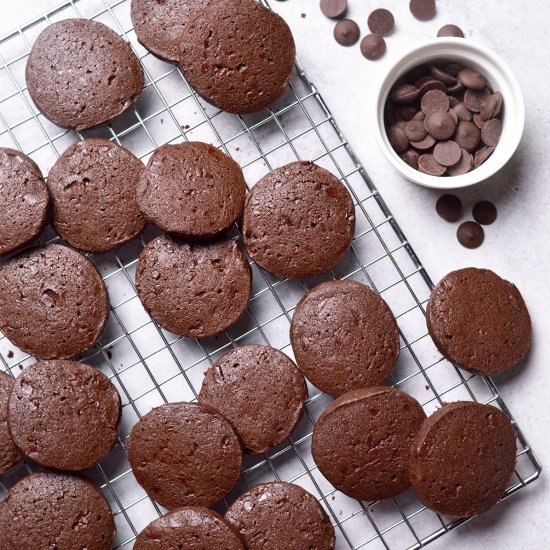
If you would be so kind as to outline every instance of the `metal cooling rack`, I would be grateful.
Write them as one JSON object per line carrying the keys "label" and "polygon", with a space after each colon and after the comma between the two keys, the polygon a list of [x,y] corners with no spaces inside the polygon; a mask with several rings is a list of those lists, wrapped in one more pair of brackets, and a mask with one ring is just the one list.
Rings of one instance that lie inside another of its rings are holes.
{"label": "metal cooling rack", "polygon": [[[439,355],[426,331],[424,308],[433,284],[366,172],[342,134],[321,96],[298,65],[286,95],[268,110],[255,115],[239,117],[216,110],[196,96],[175,67],[157,59],[138,44],[130,22],[130,0],[71,0],[0,39],[0,146],[18,148],[35,159],[45,174],[68,145],[84,137],[107,137],[128,148],[146,162],[153,150],[164,143],[197,140],[213,143],[240,163],[250,185],[272,168],[297,159],[311,159],[339,176],[346,184],[356,203],[357,228],[351,249],[341,263],[325,277],[300,282],[276,278],[253,265],[253,294],[244,317],[225,334],[199,341],[181,338],[160,328],[148,317],[134,291],[134,272],[139,252],[156,231],[148,227],[143,235],[115,253],[90,256],[104,277],[110,295],[111,311],[107,327],[99,342],[80,358],[110,376],[122,396],[123,410],[119,441],[109,456],[89,472],[111,505],[118,526],[114,548],[130,549],[137,534],[162,511],[135,481],[124,450],[128,435],[137,418],[164,402],[196,399],[205,369],[232,346],[256,343],[270,344],[292,356],[288,332],[293,309],[306,290],[329,278],[350,278],[372,286],[386,299],[398,321],[401,337],[401,356],[389,382],[417,398],[429,415],[441,402],[463,399],[492,403],[511,417],[518,436],[517,466],[505,498],[520,490],[540,476],[541,467],[491,380],[457,369]],[[136,107],[108,125],[80,134],[59,129],[37,111],[27,93],[24,75],[26,59],[34,39],[49,23],[71,17],[89,17],[103,22],[129,40],[142,63],[147,83]],[[220,509],[253,483],[281,479],[299,484],[315,495],[326,509],[337,531],[337,549],[420,548],[466,521],[439,516],[422,506],[411,489],[394,499],[371,503],[354,501],[337,491],[321,476],[312,459],[310,450],[312,426],[331,398],[310,385],[307,412],[290,439],[264,456],[246,458],[241,481]],[[25,366],[35,361],[0,336],[0,366],[15,376]],[[36,466],[23,462],[0,478],[0,496]],[[59,239],[48,228],[41,242]],[[239,238],[237,227],[232,236]]]}

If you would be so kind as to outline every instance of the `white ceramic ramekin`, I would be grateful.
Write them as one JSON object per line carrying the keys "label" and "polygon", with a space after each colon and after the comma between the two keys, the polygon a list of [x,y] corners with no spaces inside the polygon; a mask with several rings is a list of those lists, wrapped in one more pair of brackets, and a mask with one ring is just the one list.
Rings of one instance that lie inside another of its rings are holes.
{"label": "white ceramic ramekin", "polygon": [[[458,38],[436,38],[421,44],[407,53],[394,64],[381,84],[377,96],[375,111],[376,120],[374,126],[378,141],[386,157],[396,170],[409,180],[427,187],[443,189],[451,189],[470,186],[485,180],[500,170],[510,159],[519,145],[525,124],[525,107],[522,91],[514,74],[499,56],[485,47],[468,39]],[[484,164],[466,174],[453,177],[446,176],[440,177],[425,174],[411,167],[403,161],[390,145],[386,132],[384,121],[384,107],[390,91],[394,84],[407,72],[418,65],[432,63],[438,60],[459,62],[480,72],[485,76],[495,91],[500,91],[503,95],[503,108],[502,115],[503,129],[501,138],[494,152]]]}

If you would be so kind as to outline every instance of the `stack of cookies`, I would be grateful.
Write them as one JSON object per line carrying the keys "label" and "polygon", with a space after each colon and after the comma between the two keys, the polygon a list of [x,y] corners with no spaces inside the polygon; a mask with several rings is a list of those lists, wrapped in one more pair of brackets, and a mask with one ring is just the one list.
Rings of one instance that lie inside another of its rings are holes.
{"label": "stack of cookies", "polygon": [[[114,251],[140,235],[147,222],[162,233],[144,246],[136,267],[135,288],[144,307],[157,325],[181,337],[206,338],[230,329],[248,307],[252,282],[250,260],[274,276],[299,280],[329,273],[348,251],[355,231],[354,198],[334,174],[310,161],[296,161],[269,172],[248,192],[240,165],[207,143],[189,142],[160,146],[146,164],[115,142],[94,138],[76,142],[59,157],[45,181],[35,162],[16,150],[0,149],[0,213],[12,223],[0,225],[0,327],[11,343],[41,360],[25,369],[16,380],[0,372],[0,474],[24,459],[57,473],[32,474],[15,485],[0,506],[0,548],[43,548],[107,550],[115,536],[114,518],[102,493],[90,482],[74,475],[100,462],[117,442],[126,449],[136,480],[168,513],[143,529],[135,543],[136,550],[167,548],[250,550],[334,550],[336,543],[332,523],[318,500],[298,485],[279,482],[256,485],[237,498],[223,517],[209,508],[231,494],[241,474],[244,454],[264,454],[290,437],[305,410],[309,383],[337,398],[320,417],[313,432],[312,453],[319,470],[337,489],[354,498],[371,500],[394,497],[413,483],[424,503],[442,513],[467,517],[487,510],[502,496],[515,465],[515,435],[507,416],[492,406],[461,402],[445,405],[429,419],[414,398],[384,385],[399,358],[399,328],[389,307],[376,291],[354,280],[333,280],[317,285],[297,304],[289,330],[295,361],[276,349],[260,345],[239,346],[223,355],[206,371],[197,402],[166,403],[139,418],[126,442],[118,439],[121,399],[112,382],[96,369],[73,359],[96,343],[108,319],[109,297],[97,268],[85,254]],[[279,98],[288,84],[295,58],[294,41],[285,21],[252,0],[133,0],[132,15],[139,41],[156,55],[180,64],[189,82],[203,98],[227,112],[243,114],[266,108]],[[43,114],[57,124],[79,132],[108,121],[134,104],[144,84],[143,71],[130,46],[104,24],[75,18],[50,25],[36,40],[25,71],[30,95]],[[468,269],[451,274],[436,288],[428,307],[428,328],[443,355],[476,373],[491,374],[512,366],[528,352],[531,328],[529,316],[518,289],[489,271]],[[26,248],[40,235],[48,221],[64,242]],[[242,241],[227,236],[238,223]]]}

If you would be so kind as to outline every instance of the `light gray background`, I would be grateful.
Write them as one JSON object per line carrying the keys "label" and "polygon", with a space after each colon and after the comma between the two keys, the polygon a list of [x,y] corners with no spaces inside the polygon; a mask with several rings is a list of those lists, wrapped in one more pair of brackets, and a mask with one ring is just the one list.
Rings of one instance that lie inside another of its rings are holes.
{"label": "light gray background", "polygon": [[[289,23],[296,39],[299,57],[311,80],[316,84],[345,134],[393,212],[432,278],[437,280],[450,270],[466,266],[488,267],[517,284],[525,297],[533,319],[534,333],[533,349],[525,365],[495,379],[503,396],[545,468],[550,464],[550,323],[548,319],[550,308],[550,176],[550,114],[549,103],[550,65],[548,54],[550,47],[550,2],[546,0],[460,0],[438,0],[438,15],[430,22],[417,22],[409,12],[406,0],[349,0],[348,16],[358,20],[363,34],[368,32],[366,21],[371,10],[381,6],[391,9],[396,17],[396,30],[387,40],[388,52],[381,61],[370,62],[362,58],[358,45],[344,49],[331,38],[334,22],[325,18],[318,9],[318,0],[271,0],[272,5]],[[404,180],[394,172],[379,150],[369,126],[376,87],[395,58],[416,42],[435,36],[439,28],[446,23],[458,23],[469,37],[494,49],[509,63],[523,87],[527,107],[526,130],[518,152],[506,168],[490,181],[458,194],[464,202],[467,216],[478,199],[491,199],[498,207],[499,219],[486,229],[486,242],[481,248],[471,251],[461,248],[455,239],[456,224],[449,224],[436,217],[434,206],[439,192],[427,190]],[[544,472],[542,479],[488,513],[433,544],[433,548],[504,549],[541,549],[550,547],[550,530],[546,516],[550,511],[546,477]],[[59,4],[60,0],[0,0],[0,35],[36,16],[42,11]]]}

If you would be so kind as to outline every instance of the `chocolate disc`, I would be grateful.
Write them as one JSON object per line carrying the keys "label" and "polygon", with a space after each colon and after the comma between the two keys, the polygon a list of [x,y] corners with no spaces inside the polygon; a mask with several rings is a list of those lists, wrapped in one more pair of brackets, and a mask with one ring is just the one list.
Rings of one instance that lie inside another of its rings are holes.
{"label": "chocolate disc", "polygon": [[466,221],[459,226],[457,230],[457,238],[460,244],[465,247],[471,249],[479,248],[484,240],[484,230],[477,222],[471,221]]}
{"label": "chocolate disc", "polygon": [[496,92],[488,97],[483,105],[480,113],[483,120],[488,120],[494,117],[498,116],[501,110],[503,101],[503,97],[500,92]]}
{"label": "chocolate disc", "polygon": [[416,149],[420,151],[426,151],[432,148],[435,143],[435,139],[432,136],[428,135],[421,141],[417,142],[411,142],[411,145]]}
{"label": "chocolate disc", "polygon": [[[450,113],[443,111],[432,111],[426,118],[424,122],[425,128],[432,137],[438,140],[445,140],[450,138],[455,132],[457,126],[453,117]],[[479,136],[479,130],[476,129]],[[466,122],[461,124],[467,124]]]}
{"label": "chocolate disc", "polygon": [[480,135],[480,131],[474,123],[465,121],[461,121],[457,126],[453,139],[459,146],[469,152],[473,151],[479,145],[481,137]]}
{"label": "chocolate disc", "polygon": [[426,21],[434,17],[436,11],[436,7],[435,0],[411,0],[409,5],[411,13],[418,19],[422,21]]}
{"label": "chocolate disc", "polygon": [[481,131],[481,139],[487,146],[492,147],[496,147],[500,139],[502,132],[502,122],[498,119],[491,119],[485,123]]}
{"label": "chocolate disc", "polygon": [[419,88],[421,94],[425,94],[427,92],[431,90],[438,90],[447,93],[447,88],[445,84],[438,79],[428,76],[421,79],[414,84]]}
{"label": "chocolate disc", "polygon": [[444,141],[440,142],[435,146],[433,154],[435,160],[440,164],[444,166],[449,167],[454,165],[459,162],[461,155],[461,149],[457,143],[453,141]]}
{"label": "chocolate disc", "polygon": [[368,26],[371,32],[375,34],[382,35],[386,35],[392,32],[394,28],[395,22],[393,14],[388,10],[383,8],[379,8],[371,12],[368,18]]}
{"label": "chocolate disc", "polygon": [[478,72],[474,70],[466,68],[460,71],[458,75],[458,78],[463,85],[470,89],[477,90],[482,90],[486,87],[487,83],[485,77]]}
{"label": "chocolate disc", "polygon": [[415,151],[412,149],[410,149],[401,155],[402,160],[407,163],[407,164],[413,168],[418,169],[418,160],[420,155]]}
{"label": "chocolate disc", "polygon": [[472,169],[473,165],[473,157],[470,153],[465,150],[461,148],[461,155],[460,159],[457,163],[452,166],[447,168],[447,174],[452,177],[462,175],[468,172]]}
{"label": "chocolate disc", "polygon": [[409,145],[409,141],[408,136],[405,129],[400,126],[396,122],[388,131],[388,138],[391,144],[395,151],[399,153],[403,152],[408,149]]}
{"label": "chocolate disc", "polygon": [[452,108],[456,115],[459,121],[472,121],[473,116],[472,111],[470,111],[464,102],[460,102]]}
{"label": "chocolate disc", "polygon": [[439,198],[436,204],[436,210],[440,217],[447,221],[452,222],[458,221],[460,219],[462,212],[462,204],[459,198],[454,195],[450,194],[446,194]]}
{"label": "chocolate disc", "polygon": [[423,122],[415,120],[410,120],[405,127],[405,132],[408,138],[412,142],[416,142],[421,141],[428,135]]}
{"label": "chocolate disc", "polygon": [[474,164],[476,168],[482,165],[491,155],[495,151],[495,147],[486,146],[476,151],[475,155]]}
{"label": "chocolate disc", "polygon": [[338,21],[334,28],[334,38],[340,45],[345,46],[352,46],[359,40],[360,36],[360,30],[358,24],[354,20],[348,19],[344,19],[339,21]]}
{"label": "chocolate disc", "polygon": [[400,114],[402,120],[405,121],[411,121],[417,113],[417,109],[415,106],[411,105],[403,105],[399,110],[399,116]]}
{"label": "chocolate disc", "polygon": [[402,104],[413,103],[417,99],[421,91],[416,87],[410,84],[405,83],[401,83],[393,88],[391,92],[391,99],[397,103],[404,103]]}
{"label": "chocolate disc", "polygon": [[464,102],[466,106],[470,111],[480,113],[485,103],[488,99],[491,94],[487,88],[484,88],[481,90],[468,89],[465,93],[464,98]]}
{"label": "chocolate disc", "polygon": [[362,55],[366,58],[370,60],[377,60],[383,56],[386,50],[386,45],[385,41],[383,37],[376,34],[369,34],[363,38],[360,44],[360,48]]}
{"label": "chocolate disc", "polygon": [[433,76],[441,81],[448,86],[456,84],[457,80],[454,76],[446,72],[442,68],[435,66],[431,66],[431,72]]}
{"label": "chocolate disc", "polygon": [[345,13],[347,9],[347,0],[320,0],[320,8],[323,14],[327,17],[336,19],[342,17]]}
{"label": "chocolate disc", "polygon": [[453,24],[443,25],[437,34],[437,37],[455,37],[464,38],[464,34],[462,30],[457,26]]}
{"label": "chocolate disc", "polygon": [[446,172],[446,167],[438,163],[435,159],[433,155],[429,154],[425,154],[420,157],[418,163],[418,167],[421,172],[434,176],[441,176]]}
{"label": "chocolate disc", "polygon": [[483,225],[490,225],[496,220],[497,216],[497,210],[496,206],[492,203],[488,201],[479,201],[473,208],[473,216],[475,220],[479,223]]}
{"label": "chocolate disc", "polygon": [[427,115],[433,112],[438,111],[449,111],[449,99],[445,93],[440,90],[430,90],[423,95],[421,102],[421,107],[423,112]]}

